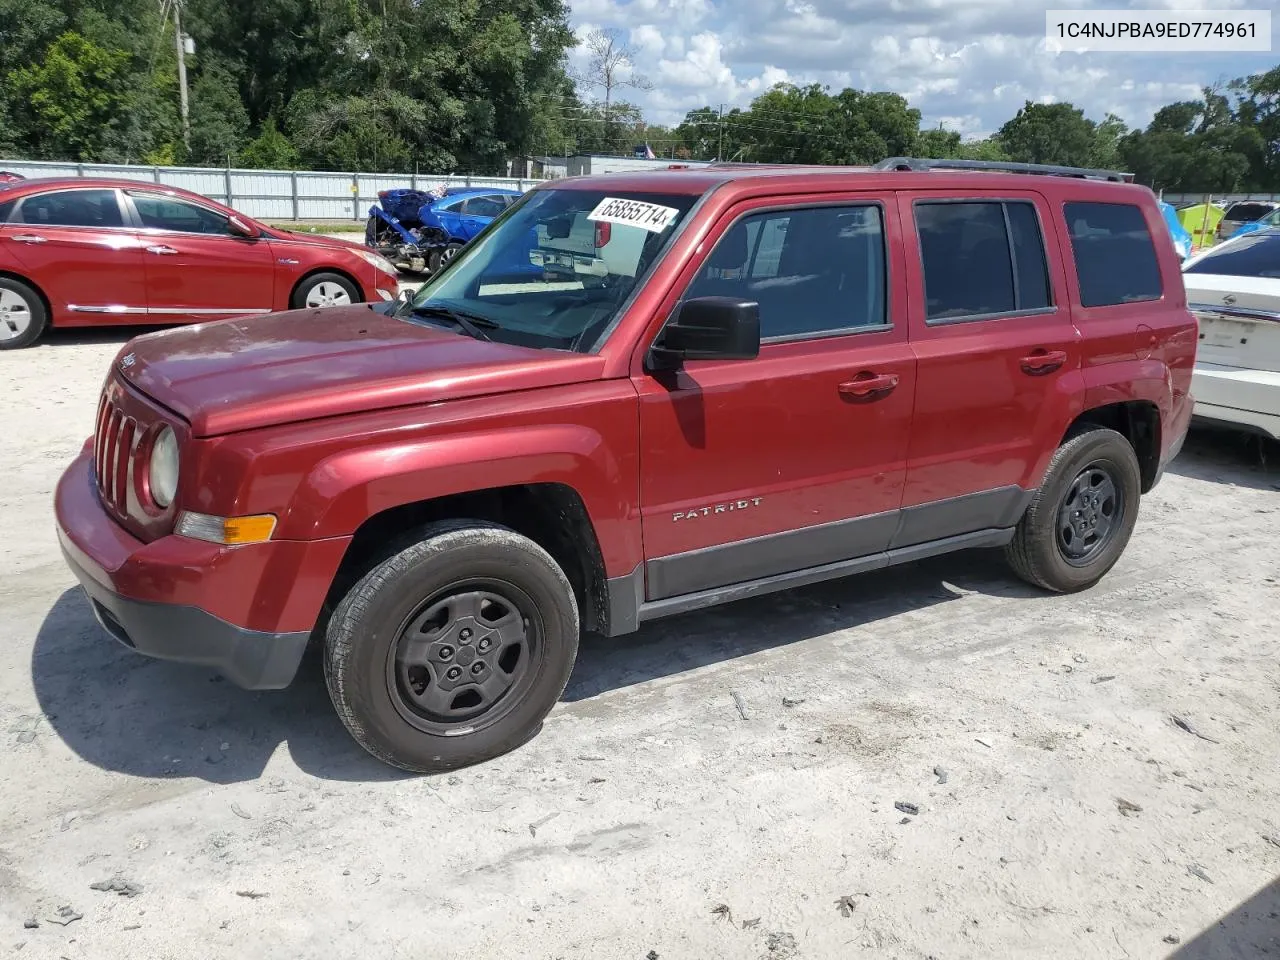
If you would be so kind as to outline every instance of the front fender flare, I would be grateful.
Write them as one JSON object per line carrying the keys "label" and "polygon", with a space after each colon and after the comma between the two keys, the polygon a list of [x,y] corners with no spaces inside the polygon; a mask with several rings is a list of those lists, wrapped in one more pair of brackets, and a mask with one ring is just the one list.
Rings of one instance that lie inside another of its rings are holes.
{"label": "front fender flare", "polygon": [[581,426],[562,424],[454,434],[402,443],[380,444],[336,453],[318,463],[299,486],[280,523],[280,538],[308,540],[351,535],[370,517],[396,507],[442,497],[503,487],[543,483],[563,484],[579,494],[605,553],[606,567],[611,567],[610,554],[623,563],[626,555],[639,552],[638,534],[629,531],[627,502],[619,494],[629,488],[623,465],[597,431]]}

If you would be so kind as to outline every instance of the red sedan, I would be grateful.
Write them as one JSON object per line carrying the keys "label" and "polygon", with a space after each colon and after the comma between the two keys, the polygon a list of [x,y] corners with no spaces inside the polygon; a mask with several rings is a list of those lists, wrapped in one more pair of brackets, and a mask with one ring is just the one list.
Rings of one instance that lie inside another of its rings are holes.
{"label": "red sedan", "polygon": [[22,180],[0,185],[0,350],[32,345],[47,328],[120,324],[176,324],[396,298],[398,287],[396,270],[388,261],[356,243],[271,228],[228,207],[188,191],[134,181],[72,178]]}

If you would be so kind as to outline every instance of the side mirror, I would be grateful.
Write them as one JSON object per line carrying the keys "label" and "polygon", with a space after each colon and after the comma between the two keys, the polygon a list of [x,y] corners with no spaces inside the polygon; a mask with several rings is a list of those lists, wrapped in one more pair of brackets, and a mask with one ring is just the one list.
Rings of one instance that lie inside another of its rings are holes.
{"label": "side mirror", "polygon": [[745,360],[758,358],[760,347],[759,304],[730,297],[704,297],[686,301],[681,305],[649,352],[649,364],[652,369],[665,370],[677,369],[684,361],[698,359]]}
{"label": "side mirror", "polygon": [[238,216],[231,216],[228,221],[231,232],[235,235],[248,239],[256,239],[259,235],[259,231]]}
{"label": "side mirror", "polygon": [[572,218],[563,216],[549,220],[546,225],[549,239],[564,239],[570,236],[572,228]]}

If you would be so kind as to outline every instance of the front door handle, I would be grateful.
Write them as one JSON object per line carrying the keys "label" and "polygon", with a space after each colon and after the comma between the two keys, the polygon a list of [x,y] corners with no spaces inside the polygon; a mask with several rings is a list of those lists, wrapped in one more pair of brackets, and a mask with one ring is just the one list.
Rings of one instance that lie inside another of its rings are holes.
{"label": "front door handle", "polygon": [[888,395],[898,386],[900,378],[897,374],[882,374],[878,375],[867,372],[859,375],[851,380],[843,382],[838,385],[838,390],[841,395],[855,400],[876,400]]}
{"label": "front door handle", "polygon": [[178,253],[177,249],[164,245],[155,245],[146,247],[146,250],[150,253],[158,255],[174,255]]}
{"label": "front door handle", "polygon": [[1022,358],[1020,364],[1024,373],[1033,376],[1041,376],[1056,371],[1066,363],[1067,355],[1066,351],[1056,350],[1052,351],[1038,350],[1030,355]]}
{"label": "front door handle", "polygon": [[11,239],[16,242],[28,244],[42,244],[48,242],[46,237],[38,235],[20,234],[12,235]]}

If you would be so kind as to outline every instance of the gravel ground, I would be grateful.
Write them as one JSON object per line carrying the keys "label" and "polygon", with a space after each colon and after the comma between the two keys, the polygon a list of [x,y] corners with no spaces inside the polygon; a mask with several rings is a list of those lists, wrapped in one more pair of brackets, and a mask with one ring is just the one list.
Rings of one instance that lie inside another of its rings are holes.
{"label": "gravel ground", "polygon": [[287,692],[247,694],[199,669],[145,660],[103,637],[57,551],[50,500],[58,474],[89,433],[104,369],[123,333],[59,334],[35,349],[0,357],[8,413],[0,442],[6,485],[0,526],[0,760],[0,955],[46,958],[272,958],[321,957],[676,958],[1248,958],[1280,955],[1280,562],[1280,473],[1233,437],[1197,434],[1144,508],[1124,560],[1096,590],[1073,597],[1045,597],[1010,577],[997,558],[977,551],[662,622],[627,640],[587,642],[569,690],[539,736],[512,756],[444,778],[404,777],[364,756],[332,713],[314,660]]}

